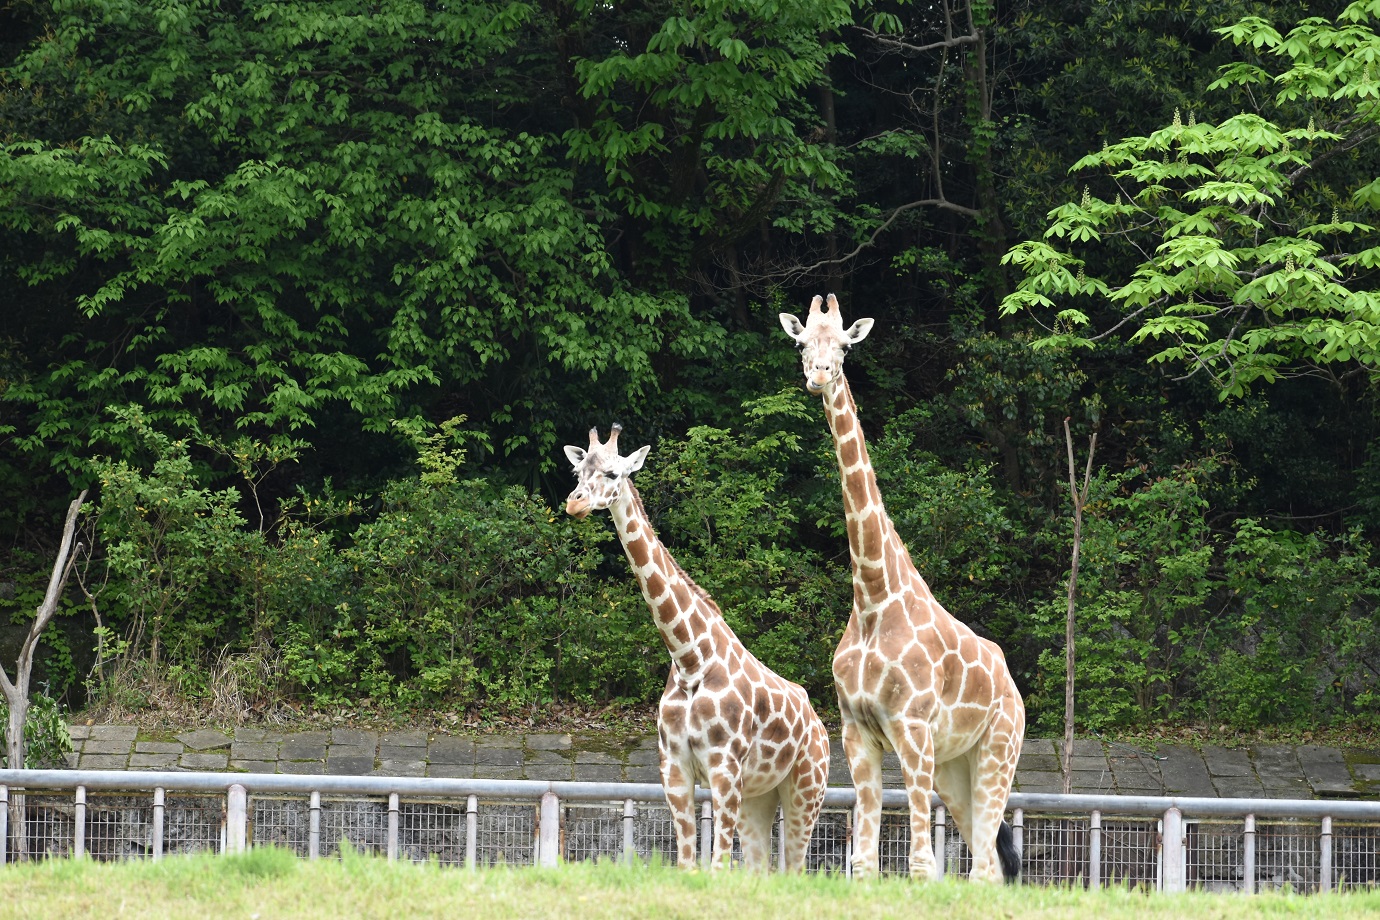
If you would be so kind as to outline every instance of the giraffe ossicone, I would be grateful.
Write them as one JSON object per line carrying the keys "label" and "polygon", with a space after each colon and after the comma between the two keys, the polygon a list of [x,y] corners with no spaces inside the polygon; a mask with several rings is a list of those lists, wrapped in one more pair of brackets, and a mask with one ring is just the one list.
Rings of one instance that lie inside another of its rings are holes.
{"label": "giraffe ossicone", "polygon": [[766,870],[770,859],[772,825],[779,804],[783,819],[782,860],[787,871],[801,871],[827,786],[829,748],[828,735],[802,687],[777,675],[754,657],[733,633],[713,599],[690,579],[656,536],[631,477],[643,464],[650,449],[644,446],[626,457],[618,455],[617,440],[622,426],[614,424],[608,442],[599,442],[597,429],[590,429],[588,448],[564,447],[579,482],[566,501],[566,512],[580,519],[594,511],[609,510],[626,554],[673,664],[658,708],[658,744],[662,782],[676,834],[678,866],[692,869],[696,862],[695,785],[708,787],[713,805],[714,831],[711,868],[727,866],[735,831],[740,837],[744,862],[749,869]]}
{"label": "giraffe ossicone", "polygon": [[854,591],[853,610],[832,662],[842,724],[842,739],[857,794],[854,828],[853,874],[864,877],[877,874],[881,799],[881,761],[884,751],[895,750],[901,765],[910,811],[911,846],[909,865],[911,876],[933,879],[938,873],[930,836],[930,794],[937,791],[973,854],[972,878],[988,880],[1013,879],[1021,867],[1010,827],[1002,820],[1023,741],[1025,707],[998,645],[978,635],[936,601],[884,507],[842,363],[849,348],[866,338],[874,321],[862,318],[845,330],[836,297],[813,297],[806,323],[787,313],[780,314],[781,325],[800,348],[807,390],[821,394],[840,472]]}

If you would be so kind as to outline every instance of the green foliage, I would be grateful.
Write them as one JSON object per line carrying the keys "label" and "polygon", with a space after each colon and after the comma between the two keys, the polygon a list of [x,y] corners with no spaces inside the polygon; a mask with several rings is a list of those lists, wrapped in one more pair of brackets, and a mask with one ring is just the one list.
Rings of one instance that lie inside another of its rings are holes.
{"label": "green foliage", "polygon": [[1380,128],[1374,100],[1380,92],[1370,69],[1380,44],[1371,24],[1380,7],[1355,2],[1332,23],[1316,17],[1304,19],[1284,37],[1258,16],[1218,30],[1239,47],[1242,59],[1225,67],[1212,87],[1248,109],[1214,123],[1175,113],[1172,124],[1145,136],[1131,137],[1081,158],[1072,169],[1089,176],[1080,201],[1052,210],[1042,239],[1020,243],[1005,257],[1025,278],[1002,305],[1007,314],[1028,309],[1046,318],[1045,346],[1088,347],[1108,334],[1096,330],[1095,314],[1106,301],[1116,310],[1110,322],[1133,331],[1129,340],[1154,345],[1150,360],[1208,375],[1224,398],[1305,368],[1358,364],[1371,372],[1380,354],[1372,278],[1377,244],[1375,228],[1365,221],[1378,168],[1368,142]]}
{"label": "green foliage", "polygon": [[[106,702],[131,707],[146,705],[165,685],[194,700],[215,697],[229,678],[246,697],[298,692],[317,705],[362,704],[398,709],[426,705],[516,707],[563,697],[646,699],[657,690],[658,644],[635,590],[595,578],[609,535],[595,526],[570,522],[521,489],[458,476],[465,458],[458,418],[431,430],[415,424],[400,425],[418,450],[420,473],[391,482],[378,499],[378,512],[338,541],[330,525],[360,513],[355,499],[300,497],[271,530],[252,529],[236,511],[237,491],[195,488],[187,444],[161,434],[134,408],[119,413],[145,443],[152,461],[145,470],[123,461],[102,463],[102,527],[112,579],[105,595],[112,625],[106,633],[111,664],[98,691]],[[283,683],[266,687],[258,666],[267,667]],[[246,457],[263,453],[264,445],[242,445]]]}
{"label": "green foliage", "polygon": [[[597,167],[605,178],[612,201],[639,226],[655,226],[657,234],[645,242],[660,258],[650,267],[664,273],[685,269],[700,252],[730,247],[776,212],[785,211],[777,220],[790,225],[809,218],[805,205],[822,191],[842,185],[845,178],[812,128],[820,122],[805,94],[822,79],[828,61],[842,49],[830,36],[852,22],[852,5],[841,0],[766,5],[735,0],[695,0],[620,21],[612,42],[584,45],[574,72],[589,112],[564,137],[574,160]],[[580,2],[582,15],[599,12],[599,4]]]}
{"label": "green foliage", "polygon": [[[1267,528],[1257,521],[1243,518],[1227,536],[1211,531],[1208,497],[1222,473],[1222,461],[1211,457],[1180,466],[1165,476],[1100,477],[1095,483],[1086,515],[1077,603],[1077,721],[1081,729],[1099,730],[1173,719],[1211,719],[1243,730],[1263,725],[1304,725],[1334,718],[1354,718],[1366,703],[1380,657],[1374,622],[1380,584],[1365,542],[1355,533],[1338,538]],[[1035,609],[1033,632],[1049,644],[1041,658],[1042,680],[1028,701],[1041,729],[1054,732],[1062,720],[1064,599],[1052,597]]]}
{"label": "green foliage", "polygon": [[[67,717],[58,703],[45,692],[30,693],[29,705],[24,726],[25,762],[22,767],[26,769],[59,769],[67,767],[66,755],[74,751],[67,722]],[[0,733],[7,737],[9,709],[5,701],[0,698]],[[8,746],[0,746],[0,768],[11,768],[6,752]]]}
{"label": "green foliage", "polygon": [[[85,0],[41,9],[42,37],[3,73],[0,113],[9,114],[0,164],[0,229],[47,253],[12,269],[74,334],[46,364],[16,377],[8,395],[30,407],[20,444],[71,468],[90,427],[105,428],[96,407],[135,399],[160,421],[184,427],[300,431],[342,412],[366,430],[382,431],[405,402],[439,386],[484,384],[500,393],[485,419],[506,427],[520,412],[532,422],[507,429],[506,448],[548,453],[555,441],[550,405],[565,381],[601,381],[629,398],[655,388],[652,355],[705,353],[719,332],[689,316],[684,295],[668,290],[632,290],[622,279],[604,241],[609,205],[595,190],[577,186],[557,135],[528,129],[548,120],[549,89],[565,58],[536,53],[529,43],[549,26],[529,4],[499,0],[433,6],[404,0],[286,4],[261,0],[242,5]],[[74,110],[60,129],[22,103],[45,93]],[[49,319],[34,317],[25,324],[37,334]]]}
{"label": "green foliage", "polygon": [[[1172,713],[1185,642],[1208,599],[1214,544],[1206,519],[1205,487],[1218,466],[1211,458],[1177,468],[1170,475],[1140,480],[1131,475],[1094,481],[1085,515],[1077,604],[1076,681],[1079,726],[1094,730],[1130,724]],[[1043,678],[1037,703],[1045,730],[1055,730],[1062,717],[1064,658],[1061,641],[1066,613],[1065,599],[1056,595],[1035,611],[1039,629],[1051,644],[1041,657]]]}
{"label": "green foliage", "polygon": [[207,647],[216,647],[223,641],[232,616],[212,600],[227,578],[231,578],[244,541],[250,538],[238,509],[240,494],[232,488],[215,491],[201,486],[185,440],[175,440],[152,426],[139,406],[112,410],[117,430],[140,445],[153,462],[147,471],[126,460],[102,459],[94,465],[101,487],[99,531],[111,576],[109,623],[102,627],[111,673],[106,676],[118,685],[163,680],[164,656],[185,664]]}
{"label": "green foliage", "polygon": [[1375,624],[1380,592],[1380,575],[1371,563],[1369,546],[1354,532],[1333,540],[1321,535],[1267,529],[1255,520],[1241,520],[1224,559],[1224,588],[1230,599],[1193,657],[1196,686],[1211,717],[1243,730],[1262,724],[1307,724],[1322,715],[1364,713],[1367,699],[1359,695],[1373,685],[1380,647]]}

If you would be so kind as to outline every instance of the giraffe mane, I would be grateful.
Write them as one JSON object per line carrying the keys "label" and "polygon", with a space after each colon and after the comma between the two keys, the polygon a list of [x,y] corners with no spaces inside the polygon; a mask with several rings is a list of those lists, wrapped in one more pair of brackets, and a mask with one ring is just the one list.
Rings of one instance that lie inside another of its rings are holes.
{"label": "giraffe mane", "polygon": [[[667,552],[666,555],[675,571],[690,588],[694,596],[705,603],[717,614],[722,618],[722,610],[710,594],[688,575],[673,554]],[[629,477],[627,484],[630,490],[630,496],[635,508],[643,518],[650,521],[650,516],[647,512],[639,491]]]}

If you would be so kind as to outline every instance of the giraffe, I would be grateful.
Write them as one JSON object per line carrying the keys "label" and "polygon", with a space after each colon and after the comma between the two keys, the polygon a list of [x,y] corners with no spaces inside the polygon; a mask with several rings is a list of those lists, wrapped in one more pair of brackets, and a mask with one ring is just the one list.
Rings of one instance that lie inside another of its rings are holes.
{"label": "giraffe", "polygon": [[930,791],[939,794],[973,854],[972,878],[987,880],[1014,879],[1020,869],[1011,829],[1002,819],[1022,744],[1025,719],[1024,706],[999,647],[976,633],[937,603],[885,510],[842,364],[847,350],[867,337],[874,320],[861,318],[845,331],[836,297],[831,294],[823,310],[820,296],[814,296],[806,324],[792,314],[780,313],[781,325],[801,349],[807,391],[821,394],[840,471],[854,592],[853,611],[832,662],[842,721],[842,740],[857,794],[853,867],[855,877],[877,874],[881,797],[881,757],[887,749],[898,753],[909,803],[911,839],[909,865],[910,876],[928,880],[938,876],[930,835]]}
{"label": "giraffe", "polygon": [[764,871],[769,864],[771,828],[778,803],[782,808],[784,865],[787,872],[801,871],[827,786],[829,743],[827,733],[802,687],[777,675],[752,655],[731,630],[714,600],[689,578],[655,534],[631,476],[642,466],[651,447],[645,446],[623,458],[616,447],[621,425],[614,424],[607,443],[599,444],[597,427],[589,431],[589,448],[564,447],[579,482],[564,506],[567,513],[579,519],[596,510],[609,509],[626,554],[673,664],[658,708],[658,746],[663,789],[673,817],[679,867],[694,868],[696,855],[695,784],[710,788],[714,819],[711,871],[728,865],[735,831],[739,834],[746,867]]}

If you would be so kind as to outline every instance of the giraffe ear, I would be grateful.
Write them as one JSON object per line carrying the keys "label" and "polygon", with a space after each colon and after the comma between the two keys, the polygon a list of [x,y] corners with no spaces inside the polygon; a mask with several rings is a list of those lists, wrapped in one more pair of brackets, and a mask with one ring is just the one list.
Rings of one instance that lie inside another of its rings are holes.
{"label": "giraffe ear", "polygon": [[792,339],[799,342],[805,331],[805,327],[795,315],[783,312],[779,314],[779,319],[783,328]]}
{"label": "giraffe ear", "polygon": [[584,459],[586,452],[583,448],[571,445],[566,445],[564,449],[565,454],[573,466],[578,466]]}
{"label": "giraffe ear", "polygon": [[650,450],[650,445],[646,445],[626,457],[624,475],[629,475],[641,469]]}
{"label": "giraffe ear", "polygon": [[860,342],[867,337],[874,323],[874,319],[870,318],[863,318],[856,321],[844,334],[845,341],[851,346]]}

